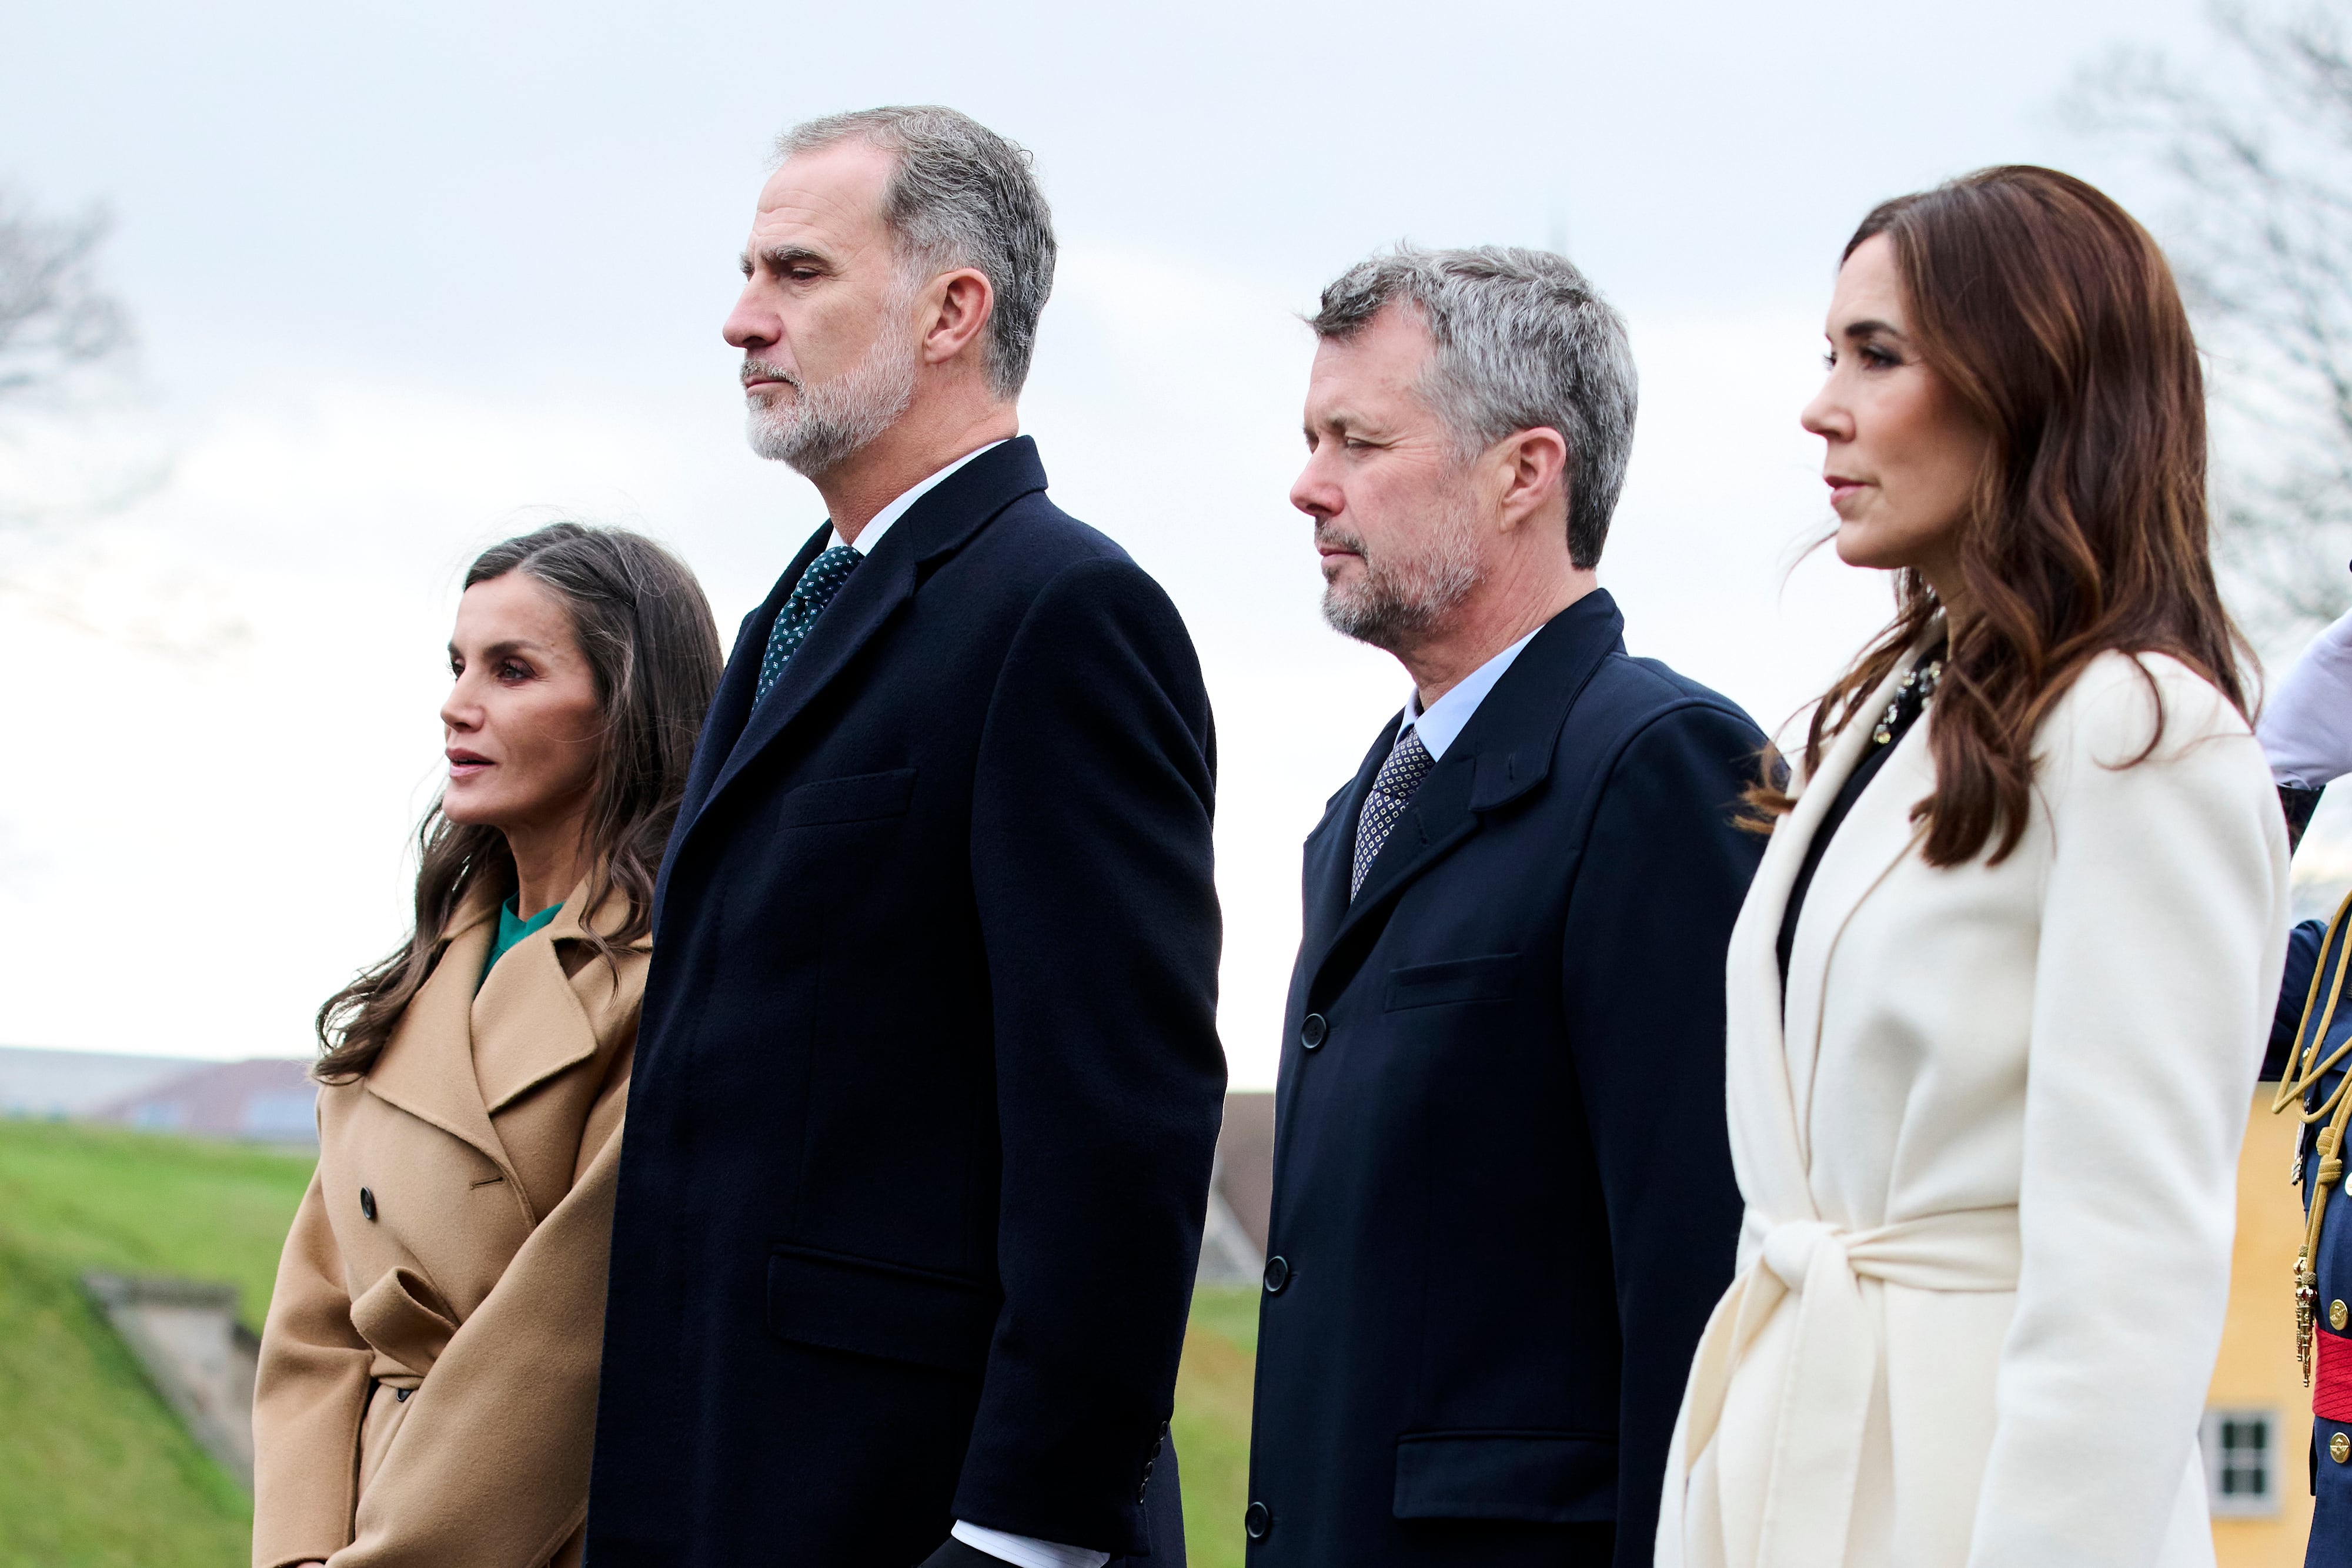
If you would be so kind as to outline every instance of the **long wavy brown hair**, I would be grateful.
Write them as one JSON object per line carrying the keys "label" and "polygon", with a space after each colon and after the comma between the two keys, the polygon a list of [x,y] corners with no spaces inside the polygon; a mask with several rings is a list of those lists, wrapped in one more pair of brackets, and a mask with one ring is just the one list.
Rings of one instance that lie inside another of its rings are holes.
{"label": "long wavy brown hair", "polygon": [[[1958,568],[1969,611],[1953,629],[1927,736],[1937,785],[1912,814],[1929,825],[1923,853],[1931,865],[1959,865],[1991,845],[1994,863],[2015,849],[2029,821],[2033,737],[2044,717],[2092,661],[2105,652],[2168,654],[2201,674],[2245,713],[2239,662],[2252,655],[2223,607],[2210,557],[2204,381],[2191,329],[2169,267],[2153,238],[2119,205],[2083,181],[2042,167],[2003,165],[1881,204],[1857,228],[1843,256],[1882,234],[1890,240],[1918,352],[1992,438],[1958,536]],[[1918,571],[1895,572],[1896,615],[1813,707],[1803,754],[1811,777],[1828,744],[1922,636],[1942,604]],[[1767,819],[1791,809],[1770,756],[1749,800]]]}
{"label": "long wavy brown hair", "polygon": [[[595,784],[583,826],[583,860],[592,867],[582,925],[593,951],[610,964],[617,948],[648,935],[659,861],[681,802],[698,730],[716,689],[723,662],[711,610],[692,571],[659,545],[627,530],[561,521],[492,548],[475,560],[465,579],[466,588],[520,571],[562,601],[594,679],[604,726]],[[419,862],[413,929],[404,943],[323,1003],[315,1023],[322,1052],[312,1073],[325,1082],[346,1081],[370,1071],[439,959],[441,934],[468,896],[485,885],[502,899],[516,891],[516,869],[503,832],[494,826],[454,823],[436,800],[418,829]],[[617,893],[625,908],[619,923],[585,918]]]}

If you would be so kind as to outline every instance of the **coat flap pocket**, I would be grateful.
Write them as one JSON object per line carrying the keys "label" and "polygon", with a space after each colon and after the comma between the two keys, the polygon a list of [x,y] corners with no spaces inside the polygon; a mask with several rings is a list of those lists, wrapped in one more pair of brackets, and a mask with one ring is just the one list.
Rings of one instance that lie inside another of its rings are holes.
{"label": "coat flap pocket", "polygon": [[1383,1003],[1384,1010],[1395,1010],[1439,1004],[1509,998],[1514,993],[1520,961],[1517,953],[1473,957],[1391,969]]}
{"label": "coat flap pocket", "polygon": [[977,1375],[986,1363],[998,1311],[999,1291],[980,1281],[873,1260],[795,1248],[779,1248],[769,1260],[767,1310],[770,1331],[781,1339]]}
{"label": "coat flap pocket", "polygon": [[1392,1513],[1399,1519],[1476,1519],[1560,1523],[1606,1521],[1615,1519],[1618,1451],[1614,1438],[1589,1434],[1521,1430],[1409,1433],[1398,1440]]}
{"label": "coat flap pocket", "polygon": [[351,1321],[361,1336],[382,1355],[403,1365],[421,1376],[428,1373],[457,1331],[454,1312],[431,1283],[407,1268],[396,1268],[383,1276],[351,1304]]}
{"label": "coat flap pocket", "polygon": [[792,789],[781,799],[777,825],[781,828],[883,819],[905,815],[909,808],[917,770],[911,768],[871,774],[815,780]]}

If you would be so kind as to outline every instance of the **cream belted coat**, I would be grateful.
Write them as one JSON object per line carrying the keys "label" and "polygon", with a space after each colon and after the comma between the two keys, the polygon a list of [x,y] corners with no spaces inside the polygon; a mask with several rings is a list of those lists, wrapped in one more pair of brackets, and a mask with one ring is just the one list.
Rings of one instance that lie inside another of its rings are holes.
{"label": "cream belted coat", "polygon": [[[1911,727],[1829,843],[1799,918],[1783,1012],[1775,945],[1807,844],[1894,693],[1900,668],[1836,739],[1773,836],[1728,946],[1727,1098],[1732,1152],[1748,1213],[1736,1279],[1702,1336],[1673,1443],[1655,1556],[1659,1568],[2167,1568],[2213,1562],[2196,1436],[2229,1291],[2237,1153],[2284,964],[2288,847],[2267,768],[2248,727],[2220,694],[2173,659],[2105,654],[2092,664],[2049,714],[2037,738],[2033,811],[2021,842],[2001,863],[1930,868],[1909,810],[1933,786],[1927,720]],[[2157,721],[2147,675],[2162,692],[2164,734],[2143,763]]]}
{"label": "cream belted coat", "polygon": [[579,922],[584,883],[550,925],[509,950],[475,992],[498,925],[494,897],[470,899],[441,938],[441,959],[369,1074],[320,1092],[320,1162],[288,1238],[262,1339],[256,1401],[255,1568],[325,1559],[336,1568],[530,1568],[580,1561],[597,1389],[613,1198],[648,944],[617,949],[615,967],[594,956]]}

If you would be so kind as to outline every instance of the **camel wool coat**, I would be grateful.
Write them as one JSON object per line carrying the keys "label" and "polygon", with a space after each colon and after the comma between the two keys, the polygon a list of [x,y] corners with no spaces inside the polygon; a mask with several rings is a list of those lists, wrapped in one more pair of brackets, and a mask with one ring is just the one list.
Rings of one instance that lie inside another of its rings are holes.
{"label": "camel wool coat", "polygon": [[548,926],[520,942],[480,980],[498,925],[498,901],[488,893],[468,900],[440,938],[440,959],[370,1072],[320,1092],[320,1160],[286,1245],[262,1339],[256,1399],[255,1568],[322,1560],[341,1568],[530,1568],[581,1562],[621,1126],[649,949],[646,940],[598,958],[580,925],[584,882]]}
{"label": "camel wool coat", "polygon": [[1904,736],[1827,845],[1796,925],[1784,1007],[1775,946],[1793,883],[1818,823],[1862,755],[1915,650],[1837,738],[1773,835],[1728,946],[1727,1103],[1732,1156],[1747,1210],[1737,1276],[1701,1339],[1672,1446],[1655,1561],[1660,1568],[2182,1568],[2213,1563],[2197,1433],[2229,1292],[2238,1151],[2277,992],[2287,928],[2287,849],[2282,815],[2257,742],[2222,695],[2174,659],[2100,655],[2053,707],[2036,736],[2032,808],[2021,841],[2000,862],[1930,867],[1910,810],[1934,786],[1928,715]]}

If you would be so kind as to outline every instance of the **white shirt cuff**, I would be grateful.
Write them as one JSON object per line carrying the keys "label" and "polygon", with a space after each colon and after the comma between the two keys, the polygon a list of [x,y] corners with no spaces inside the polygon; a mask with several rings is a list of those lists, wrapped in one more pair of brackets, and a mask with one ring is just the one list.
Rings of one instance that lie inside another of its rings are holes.
{"label": "white shirt cuff", "polygon": [[1104,1568],[1109,1559],[1108,1552],[1058,1544],[958,1521],[951,1531],[954,1539],[1020,1568]]}

